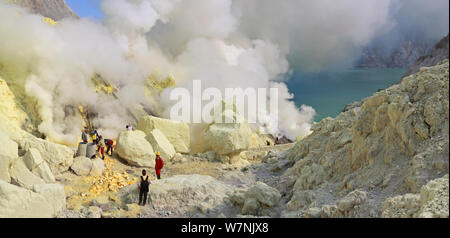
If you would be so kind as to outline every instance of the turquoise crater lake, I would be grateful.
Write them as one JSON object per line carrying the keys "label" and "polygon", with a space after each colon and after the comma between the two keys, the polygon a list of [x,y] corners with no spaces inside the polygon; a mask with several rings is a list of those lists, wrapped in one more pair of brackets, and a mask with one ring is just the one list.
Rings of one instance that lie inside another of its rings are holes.
{"label": "turquoise crater lake", "polygon": [[294,94],[293,102],[299,107],[303,104],[311,106],[316,110],[316,115],[313,121],[319,121],[327,117],[335,117],[342,111],[345,105],[354,101],[358,101],[364,98],[372,95],[380,89],[384,89],[399,82],[406,69],[392,68],[378,68],[374,69],[352,69],[335,72],[306,73],[294,72],[292,76],[286,83],[290,92]]}

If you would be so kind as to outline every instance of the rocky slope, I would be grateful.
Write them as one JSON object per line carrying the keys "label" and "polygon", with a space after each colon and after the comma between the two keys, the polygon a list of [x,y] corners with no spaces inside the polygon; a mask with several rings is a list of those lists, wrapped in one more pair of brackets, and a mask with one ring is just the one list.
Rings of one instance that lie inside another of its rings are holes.
{"label": "rocky slope", "polygon": [[419,71],[421,67],[425,67],[432,66],[440,62],[445,59],[449,59],[449,35],[448,35],[442,39],[435,45],[434,49],[430,54],[419,57],[413,64],[409,65],[408,71],[405,73],[403,77],[405,77],[415,73],[420,72]]}
{"label": "rocky slope", "polygon": [[52,19],[58,21],[64,18],[70,17],[75,18],[79,18],[70,8],[66,3],[65,0],[1,0],[11,3],[16,4],[29,10],[30,12],[44,16]]}
{"label": "rocky slope", "polygon": [[387,47],[384,43],[381,47],[375,46],[364,49],[362,55],[359,60],[355,63],[356,67],[367,68],[407,68],[423,55],[430,54],[433,50],[433,46],[436,42],[428,41],[427,42],[415,40],[403,39],[397,46],[390,50],[386,52],[385,48]]}
{"label": "rocky slope", "polygon": [[[11,90],[16,82],[15,76],[6,81],[0,77],[0,161],[0,217],[250,217],[448,217],[449,97],[448,59],[436,66],[423,68],[416,74],[406,77],[402,82],[349,107],[336,118],[327,118],[314,125],[312,135],[294,144],[264,146],[268,138],[260,137],[245,124],[212,124],[196,135],[204,142],[201,148],[192,149],[189,125],[151,116],[144,112],[136,114],[137,119],[136,131],[122,131],[117,139],[116,152],[104,161],[75,155],[76,148],[58,144],[32,135],[32,103],[27,107],[17,90]],[[136,184],[143,168],[153,172],[155,152],[161,152],[165,162],[162,178],[151,185],[148,206],[137,207],[138,193]],[[62,0],[47,1],[29,0],[14,2],[55,20],[74,16]]]}
{"label": "rocky slope", "polygon": [[[313,133],[290,149],[285,158],[293,163],[282,175],[277,187],[282,194],[288,201],[281,216],[290,217],[307,217],[326,216],[376,217],[381,216],[382,203],[389,197],[411,193],[418,193],[429,181],[448,174],[449,136],[449,101],[448,94],[449,84],[448,71],[449,67],[448,59],[435,66],[421,69],[419,73],[407,77],[399,84],[376,93],[363,102],[361,106],[357,106],[340,114],[335,118],[327,118],[313,126]],[[448,216],[448,200],[446,209],[434,209],[426,216]],[[385,204],[383,210],[387,209]]]}
{"label": "rocky slope", "polygon": [[[183,145],[189,150],[189,145],[180,134],[180,130],[173,130],[179,123],[160,118],[148,117],[139,124],[145,131],[122,132],[117,144],[118,150],[112,157],[108,156],[105,161],[74,157],[75,149],[37,138],[22,130],[22,124],[13,122],[21,117],[22,113],[6,83],[0,84],[3,100],[0,106],[0,143],[5,146],[0,147],[0,217],[255,217],[448,217],[448,151],[449,135],[448,60],[435,66],[421,69],[419,73],[404,78],[402,83],[376,93],[363,102],[333,118],[327,118],[314,125],[312,135],[294,144],[249,148],[249,143],[241,142],[231,154],[209,151],[191,155],[177,153],[172,143]],[[165,149],[166,156],[162,179],[151,184],[148,206],[143,207],[137,206],[138,198],[136,183],[143,167],[152,170],[154,148]],[[236,131],[223,129],[231,135],[217,140],[232,139]],[[133,149],[139,143],[149,150],[139,151]]]}

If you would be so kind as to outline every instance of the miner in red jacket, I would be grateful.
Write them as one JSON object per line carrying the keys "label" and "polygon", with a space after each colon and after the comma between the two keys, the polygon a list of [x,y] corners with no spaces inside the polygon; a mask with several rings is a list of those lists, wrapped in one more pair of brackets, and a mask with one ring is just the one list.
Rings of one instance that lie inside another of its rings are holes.
{"label": "miner in red jacket", "polygon": [[163,168],[164,164],[163,160],[161,159],[160,154],[159,152],[156,153],[155,166],[155,170],[157,178],[157,179],[161,179],[160,178],[161,169]]}

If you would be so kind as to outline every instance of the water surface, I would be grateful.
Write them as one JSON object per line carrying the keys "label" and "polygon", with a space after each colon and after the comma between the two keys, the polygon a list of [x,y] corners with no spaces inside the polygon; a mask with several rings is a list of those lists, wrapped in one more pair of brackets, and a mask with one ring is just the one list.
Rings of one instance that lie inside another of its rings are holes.
{"label": "water surface", "polygon": [[406,69],[383,69],[352,69],[336,72],[303,73],[299,72],[295,72],[290,79],[286,82],[290,92],[294,94],[294,102],[299,107],[303,104],[311,106],[316,110],[317,114],[314,120],[319,121],[328,116],[333,117],[337,116],[343,109],[345,105],[354,101],[358,101],[364,98],[372,95],[380,89],[384,89],[399,82]]}

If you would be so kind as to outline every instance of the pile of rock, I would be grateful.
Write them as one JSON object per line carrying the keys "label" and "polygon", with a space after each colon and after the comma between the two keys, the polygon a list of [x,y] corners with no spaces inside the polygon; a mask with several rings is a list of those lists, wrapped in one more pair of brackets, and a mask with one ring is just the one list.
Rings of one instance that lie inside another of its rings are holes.
{"label": "pile of rock", "polygon": [[[2,145],[0,148],[0,217],[53,217],[66,206],[66,199],[63,185],[55,184],[55,178],[51,170],[52,166],[57,171],[64,167],[53,164],[55,158],[51,156],[42,156],[40,150],[58,150],[58,155],[62,155],[61,151],[66,151],[54,144],[37,140],[32,143],[21,144],[26,152],[24,156],[19,157],[19,148],[18,144],[10,139],[6,133],[0,132],[0,142]],[[61,161],[61,157],[56,160]],[[65,162],[70,163],[70,160]],[[29,139],[24,141],[31,141]]]}

